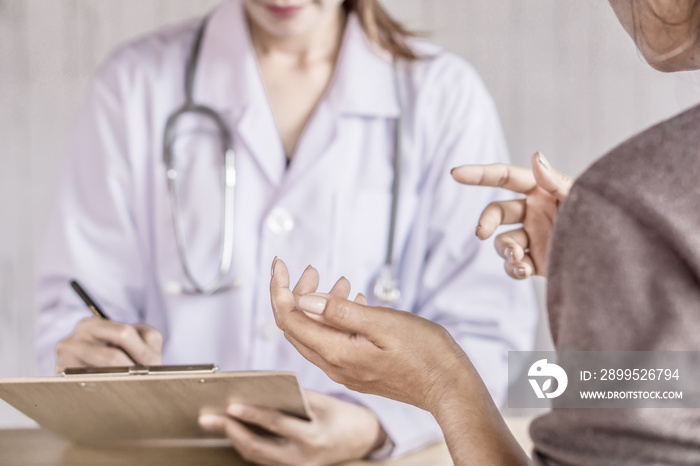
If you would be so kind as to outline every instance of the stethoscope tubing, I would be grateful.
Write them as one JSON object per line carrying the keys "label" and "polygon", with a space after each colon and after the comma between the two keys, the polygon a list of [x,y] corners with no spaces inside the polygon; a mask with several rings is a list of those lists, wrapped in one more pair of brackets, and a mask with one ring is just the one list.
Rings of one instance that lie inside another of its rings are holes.
{"label": "stethoscope tubing", "polygon": [[[213,294],[226,288],[225,283],[232,266],[234,226],[234,208],[236,176],[235,163],[235,154],[230,130],[218,112],[208,107],[194,103],[193,92],[195,73],[207,20],[205,19],[197,32],[191,53],[186,63],[185,78],[185,103],[170,115],[165,126],[163,140],[163,159],[166,169],[167,182],[170,200],[173,225],[175,232],[177,250],[184,273],[193,288],[195,294]],[[179,119],[185,114],[198,114],[208,118],[215,123],[223,144],[224,156],[224,196],[219,266],[217,274],[209,284],[203,285],[195,277],[188,260],[187,247],[183,216],[177,188],[177,179],[178,175],[173,155],[176,126]]]}

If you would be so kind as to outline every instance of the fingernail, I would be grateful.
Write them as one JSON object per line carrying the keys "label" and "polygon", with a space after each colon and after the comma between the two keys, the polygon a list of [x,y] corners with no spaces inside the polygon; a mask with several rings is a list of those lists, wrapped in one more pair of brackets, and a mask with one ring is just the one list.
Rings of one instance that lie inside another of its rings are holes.
{"label": "fingernail", "polygon": [[506,257],[506,259],[512,262],[515,261],[514,252],[514,248],[510,247],[507,247],[504,251],[504,253]]}
{"label": "fingernail", "polygon": [[231,416],[238,417],[242,416],[245,408],[244,406],[236,404],[232,404],[227,407],[227,413],[231,415]]}
{"label": "fingernail", "polygon": [[538,152],[537,159],[539,163],[544,169],[548,170],[552,169],[549,163],[542,153]]}
{"label": "fingernail", "polygon": [[276,255],[272,263],[271,272],[271,276],[274,276],[275,267],[278,260],[278,258]]}
{"label": "fingernail", "polygon": [[515,275],[519,278],[526,278],[527,276],[527,271],[525,267],[516,267],[514,271]]}
{"label": "fingernail", "polygon": [[325,308],[327,303],[327,299],[323,297],[314,295],[305,295],[299,298],[298,303],[300,309],[309,312],[320,315],[323,314]]}
{"label": "fingernail", "polygon": [[478,232],[482,227],[480,223],[479,226],[478,224],[475,231],[475,235],[478,237],[479,236]]}
{"label": "fingernail", "polygon": [[458,168],[456,166],[455,168],[451,169],[450,173],[452,176],[453,172]]}
{"label": "fingernail", "polygon": [[201,427],[207,430],[215,429],[221,424],[219,416],[210,414],[204,414],[199,416],[198,422]]}

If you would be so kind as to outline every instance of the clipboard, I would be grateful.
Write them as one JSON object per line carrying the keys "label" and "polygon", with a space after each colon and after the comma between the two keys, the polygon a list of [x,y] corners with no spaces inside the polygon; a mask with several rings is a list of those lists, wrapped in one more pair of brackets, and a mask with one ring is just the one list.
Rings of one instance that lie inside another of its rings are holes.
{"label": "clipboard", "polygon": [[214,365],[196,366],[143,366],[73,369],[67,369],[62,376],[0,380],[0,397],[43,427],[78,444],[93,445],[163,440],[190,440],[212,438],[212,434],[203,431],[198,424],[199,414],[223,414],[229,402],[277,409],[303,419],[309,419],[310,408],[295,374],[290,372],[218,372]]}

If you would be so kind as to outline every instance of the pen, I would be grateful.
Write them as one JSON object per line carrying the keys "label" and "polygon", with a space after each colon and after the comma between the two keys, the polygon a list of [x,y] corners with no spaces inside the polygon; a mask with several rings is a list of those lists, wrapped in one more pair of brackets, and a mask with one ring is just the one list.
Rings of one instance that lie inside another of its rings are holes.
{"label": "pen", "polygon": [[80,297],[95,316],[106,320],[110,320],[108,316],[103,312],[80,285],[77,281],[71,279],[70,285]]}

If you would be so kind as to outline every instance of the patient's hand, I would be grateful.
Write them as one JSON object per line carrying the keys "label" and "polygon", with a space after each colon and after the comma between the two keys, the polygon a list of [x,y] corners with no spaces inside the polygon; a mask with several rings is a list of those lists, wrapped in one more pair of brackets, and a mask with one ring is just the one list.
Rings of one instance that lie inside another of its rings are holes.
{"label": "patient's hand", "polygon": [[[450,334],[442,326],[410,313],[382,307],[369,307],[361,294],[353,302],[336,293],[326,294],[315,294],[318,283],[318,273],[311,266],[303,273],[293,293],[290,289],[288,269],[282,260],[277,260],[272,268],[274,272],[271,283],[271,299],[277,325],[285,332],[285,336],[303,356],[326,372],[331,379],[354,390],[383,396],[431,410],[443,395],[442,390],[449,387],[451,378],[464,366],[471,367],[469,360]],[[349,290],[349,283],[342,278],[334,288],[341,284]]]}
{"label": "patient's hand", "polygon": [[162,353],[163,339],[161,333],[151,327],[142,324],[130,325],[94,317],[80,321],[71,335],[67,338],[59,342],[56,348],[57,354],[57,373],[61,373],[66,367],[119,366],[128,366],[136,364],[151,365],[157,365],[162,364]]}
{"label": "patient's hand", "polygon": [[[455,465],[488,464],[528,465],[528,459],[510,432],[481,379],[467,356],[443,327],[410,313],[382,307],[370,307],[360,294],[353,303],[341,295],[314,293],[318,284],[318,273],[311,267],[303,273],[293,293],[289,287],[289,274],[286,266],[280,259],[274,262],[270,291],[276,322],[287,338],[304,357],[319,367],[335,381],[357,391],[380,395],[415,405],[431,412],[442,428]],[[341,285],[348,288],[347,280],[341,279],[334,289]],[[290,464],[285,462],[265,464]]]}
{"label": "patient's hand", "polygon": [[490,237],[500,225],[513,224],[522,224],[521,228],[497,236],[495,242],[496,248],[500,256],[504,258],[506,271],[512,278],[523,279],[533,275],[547,275],[547,252],[553,223],[560,204],[568,194],[575,180],[552,169],[542,154],[537,153],[532,156],[532,170],[503,164],[487,165],[466,165],[454,169],[451,174],[460,183],[471,185],[500,187],[525,195],[525,199],[500,202],[495,202],[486,207],[481,216],[476,234],[482,240]]}

